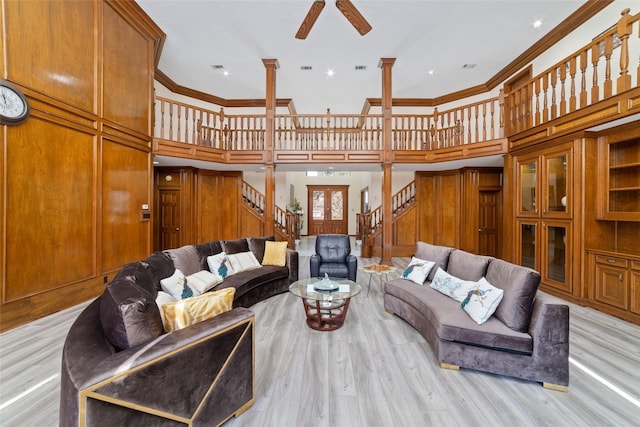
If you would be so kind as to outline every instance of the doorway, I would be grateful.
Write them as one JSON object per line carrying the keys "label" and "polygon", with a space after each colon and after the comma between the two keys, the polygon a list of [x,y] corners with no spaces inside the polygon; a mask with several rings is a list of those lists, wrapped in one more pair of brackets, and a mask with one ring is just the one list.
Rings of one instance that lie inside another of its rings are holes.
{"label": "doorway", "polygon": [[159,246],[158,250],[176,248],[180,246],[180,189],[159,189],[159,227],[160,231]]}
{"label": "doorway", "polygon": [[320,186],[308,185],[308,233],[309,235],[328,234],[348,234],[348,185],[332,186]]}
{"label": "doorway", "polygon": [[499,207],[499,201],[500,191],[479,191],[479,212],[478,235],[478,254],[497,257],[498,241],[498,226],[501,214]]}

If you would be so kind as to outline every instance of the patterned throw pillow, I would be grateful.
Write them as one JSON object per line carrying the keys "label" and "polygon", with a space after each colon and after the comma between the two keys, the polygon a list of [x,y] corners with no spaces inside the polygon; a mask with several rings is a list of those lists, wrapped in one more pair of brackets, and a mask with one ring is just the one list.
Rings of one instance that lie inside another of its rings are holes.
{"label": "patterned throw pillow", "polygon": [[262,267],[253,253],[249,251],[250,252],[246,252],[231,254],[227,256],[231,265],[233,269],[236,274],[240,272],[256,269]]}
{"label": "patterned throw pillow", "polygon": [[175,331],[216,316],[225,312],[231,310],[235,293],[235,288],[226,288],[216,291],[208,292],[202,295],[162,305],[165,320],[164,327],[167,332]]}
{"label": "patterned throw pillow", "polygon": [[162,289],[176,299],[183,299],[199,295],[201,293],[190,287],[187,282],[185,274],[177,268],[172,276],[160,280]]}
{"label": "patterned throw pillow", "polygon": [[195,290],[200,294],[204,293],[211,289],[223,281],[222,277],[206,270],[202,270],[198,272],[193,274],[186,277],[187,283],[189,287]]}
{"label": "patterned throw pillow", "polygon": [[430,285],[433,288],[459,302],[461,302],[467,297],[469,292],[477,287],[478,283],[473,281],[466,281],[451,275],[440,268],[438,268]]}
{"label": "patterned throw pillow", "polygon": [[209,268],[211,272],[218,275],[223,279],[232,275],[236,273],[235,272],[232,267],[225,252],[221,252],[221,253],[207,257],[207,261]]}
{"label": "patterned throw pillow", "polygon": [[426,278],[432,268],[436,264],[433,262],[424,260],[414,257],[413,256],[408,266],[404,271],[401,276],[401,277],[412,281],[420,285],[423,285]]}
{"label": "patterned throw pillow", "polygon": [[462,301],[461,306],[468,315],[478,324],[482,324],[488,320],[495,311],[503,297],[504,291],[491,285],[484,277],[478,281],[478,286],[469,292],[466,298]]}
{"label": "patterned throw pillow", "polygon": [[286,258],[287,242],[285,241],[279,242],[265,241],[265,249],[263,258],[262,265],[271,265],[283,267],[286,265]]}

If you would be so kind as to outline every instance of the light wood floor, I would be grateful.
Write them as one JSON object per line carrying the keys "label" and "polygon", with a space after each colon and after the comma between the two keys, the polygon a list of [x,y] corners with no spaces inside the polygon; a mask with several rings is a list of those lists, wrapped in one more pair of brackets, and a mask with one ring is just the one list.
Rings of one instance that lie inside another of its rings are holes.
{"label": "light wood floor", "polygon": [[[399,318],[383,311],[381,287],[377,277],[373,279],[370,296],[365,295],[369,276],[359,271],[358,280],[364,291],[352,300],[345,326],[337,331],[320,333],[306,327],[301,301],[293,295],[282,294],[252,306],[256,316],[255,404],[239,417],[228,421],[224,427],[257,426],[626,426],[640,425],[640,327],[587,308],[571,305],[570,348],[571,360],[569,393],[545,390],[537,383],[468,370],[452,371],[439,368],[428,344],[416,331]],[[66,332],[84,304],[0,334],[0,426],[57,426],[58,418],[60,354]],[[308,256],[300,259],[300,277],[308,277]],[[408,258],[395,258],[400,269],[408,263]],[[358,259],[363,264],[374,263],[374,259]],[[25,392],[26,396],[13,402],[11,400]],[[618,389],[627,399],[610,388]]]}

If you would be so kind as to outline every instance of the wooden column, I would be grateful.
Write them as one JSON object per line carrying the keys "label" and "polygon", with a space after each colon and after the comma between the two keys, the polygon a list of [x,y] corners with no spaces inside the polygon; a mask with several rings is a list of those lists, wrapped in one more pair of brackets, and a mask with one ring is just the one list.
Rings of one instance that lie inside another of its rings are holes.
{"label": "wooden column", "polygon": [[392,130],[392,67],[396,58],[381,58],[379,66],[382,70],[382,92],[381,103],[383,119],[382,129],[384,157],[382,167],[383,174],[382,193],[382,252],[380,264],[392,265],[393,230],[392,225],[393,216],[392,209],[392,148],[391,144]]}
{"label": "wooden column", "polygon": [[275,213],[275,180],[273,156],[274,151],[275,131],[276,90],[276,71],[279,67],[278,59],[262,59],[266,69],[266,120],[265,151],[265,205],[264,209],[265,221],[265,235],[274,235]]}

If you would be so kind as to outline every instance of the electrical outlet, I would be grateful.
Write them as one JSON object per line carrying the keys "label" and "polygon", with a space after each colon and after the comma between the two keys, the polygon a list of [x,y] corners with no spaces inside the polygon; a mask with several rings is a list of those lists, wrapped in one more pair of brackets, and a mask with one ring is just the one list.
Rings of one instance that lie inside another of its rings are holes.
{"label": "electrical outlet", "polygon": [[108,283],[108,276],[105,275],[103,278],[103,283],[106,284]]}

